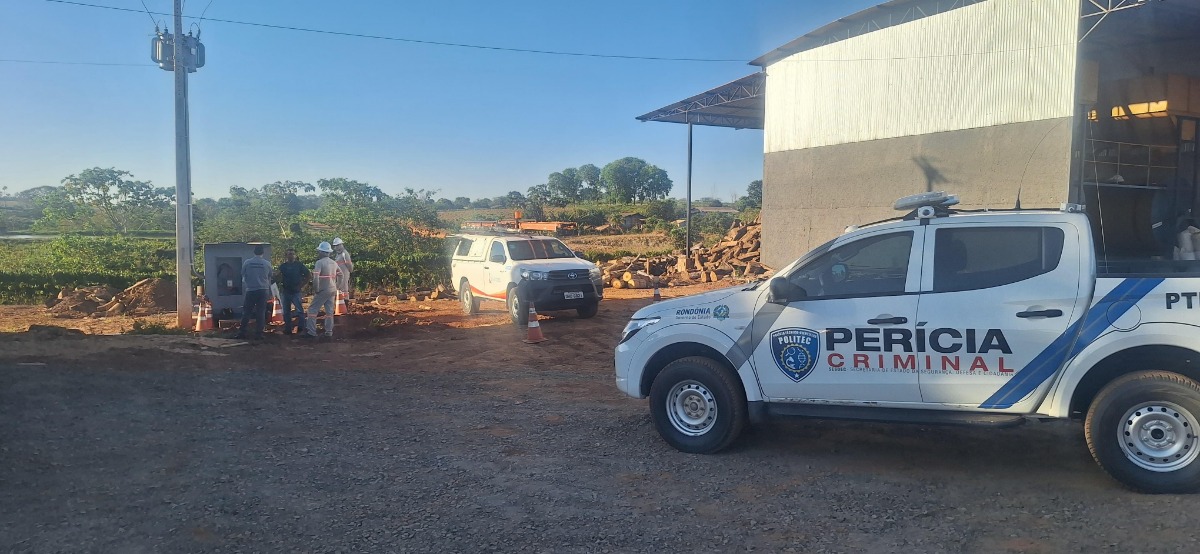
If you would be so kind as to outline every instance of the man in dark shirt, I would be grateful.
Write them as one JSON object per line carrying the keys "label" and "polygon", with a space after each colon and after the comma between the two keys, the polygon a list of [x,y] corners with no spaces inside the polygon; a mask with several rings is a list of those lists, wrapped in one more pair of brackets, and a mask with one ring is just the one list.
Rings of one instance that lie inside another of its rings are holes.
{"label": "man in dark shirt", "polygon": [[297,260],[294,248],[287,248],[286,253],[286,262],[280,265],[276,273],[276,281],[279,285],[279,290],[283,306],[284,329],[285,335],[291,335],[293,331],[293,315],[297,316],[299,320],[297,329],[302,332],[305,328],[306,320],[304,308],[302,303],[303,299],[302,287],[311,278],[311,273],[305,265]]}

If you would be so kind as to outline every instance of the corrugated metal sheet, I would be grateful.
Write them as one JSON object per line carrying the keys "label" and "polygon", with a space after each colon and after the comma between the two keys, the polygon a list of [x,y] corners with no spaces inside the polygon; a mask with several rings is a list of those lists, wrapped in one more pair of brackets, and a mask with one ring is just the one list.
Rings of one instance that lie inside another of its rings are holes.
{"label": "corrugated metal sheet", "polygon": [[1070,116],[1073,109],[1077,30],[1080,6],[1079,0],[991,0],[981,3],[866,34],[789,56],[767,67],[765,146],[766,153],[904,136],[908,136]]}

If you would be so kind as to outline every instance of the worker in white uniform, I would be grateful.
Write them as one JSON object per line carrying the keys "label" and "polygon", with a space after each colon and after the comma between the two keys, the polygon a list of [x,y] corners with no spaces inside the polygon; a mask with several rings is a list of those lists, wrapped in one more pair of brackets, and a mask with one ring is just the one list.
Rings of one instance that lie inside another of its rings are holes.
{"label": "worker in white uniform", "polygon": [[306,332],[301,338],[313,339],[317,337],[316,323],[317,315],[323,306],[325,310],[324,327],[324,335],[329,338],[333,338],[334,316],[336,303],[337,283],[340,272],[338,264],[330,257],[333,252],[331,245],[327,242],[322,242],[317,246],[318,258],[312,271],[313,281],[314,297],[307,310]]}
{"label": "worker in white uniform", "polygon": [[338,266],[341,272],[337,281],[337,289],[346,295],[347,301],[349,300],[351,289],[350,284],[351,282],[350,277],[353,270],[353,264],[350,253],[346,249],[343,241],[339,236],[332,241],[334,252],[333,259]]}

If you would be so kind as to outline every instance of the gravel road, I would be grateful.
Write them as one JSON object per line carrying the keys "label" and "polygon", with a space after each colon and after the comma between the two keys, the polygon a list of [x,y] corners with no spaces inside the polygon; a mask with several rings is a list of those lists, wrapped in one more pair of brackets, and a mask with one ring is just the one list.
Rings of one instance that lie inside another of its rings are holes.
{"label": "gravel road", "polygon": [[1122,489],[1091,462],[1077,423],[1035,423],[1005,431],[792,420],[758,428],[720,455],[679,454],[657,438],[643,402],[623,397],[612,384],[611,347],[626,317],[645,300],[607,300],[599,317],[585,322],[566,317],[542,322],[550,342],[532,346],[517,342],[523,333],[508,325],[472,328],[413,326],[374,338],[295,347],[278,343],[215,349],[178,341],[135,343],[128,338],[66,337],[39,341],[33,350],[11,334],[0,337],[0,550],[16,552],[262,552],[621,552],[642,551],[897,552],[1172,552],[1197,550],[1194,526],[1200,496],[1142,496]]}

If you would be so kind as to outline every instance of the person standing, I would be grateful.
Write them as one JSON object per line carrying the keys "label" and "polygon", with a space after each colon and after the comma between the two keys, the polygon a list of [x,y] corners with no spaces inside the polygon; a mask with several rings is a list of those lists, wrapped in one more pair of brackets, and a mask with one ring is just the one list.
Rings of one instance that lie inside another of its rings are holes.
{"label": "person standing", "polygon": [[[306,319],[303,304],[303,287],[306,281],[311,277],[311,273],[305,265],[297,260],[295,248],[288,248],[285,253],[286,262],[280,265],[276,273],[283,305],[284,333],[290,336],[296,327],[298,333],[303,333],[306,328]],[[300,318],[298,325],[294,326],[293,316]]]}
{"label": "person standing", "polygon": [[242,274],[244,297],[242,318],[236,338],[243,339],[247,338],[248,323],[251,318],[257,320],[253,339],[262,339],[266,321],[266,302],[270,287],[270,280],[272,269],[270,262],[263,257],[265,250],[263,244],[256,244],[253,251],[255,256],[244,261],[242,265]]}
{"label": "person standing", "polygon": [[348,302],[350,297],[351,281],[350,277],[354,266],[350,254],[346,249],[343,241],[339,236],[333,240],[332,245],[335,253],[334,260],[341,271],[337,281],[337,290],[345,294]]}
{"label": "person standing", "polygon": [[314,297],[307,311],[306,332],[303,338],[313,338],[317,337],[316,326],[316,320],[321,307],[325,308],[324,333],[327,338],[333,338],[334,317],[337,289],[337,280],[340,273],[339,265],[330,257],[333,252],[331,245],[327,242],[322,242],[317,246],[318,258],[312,272]]}

